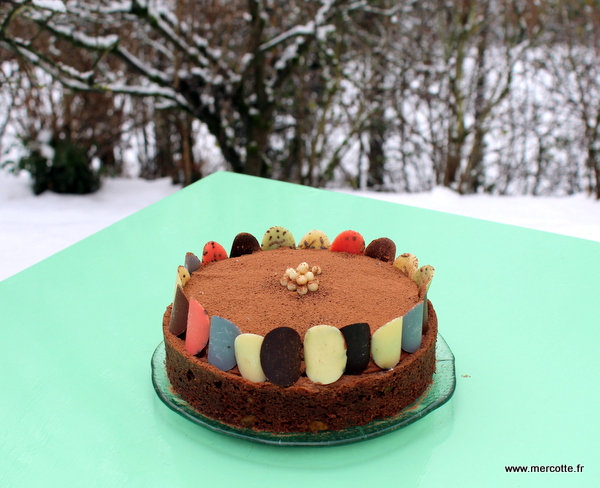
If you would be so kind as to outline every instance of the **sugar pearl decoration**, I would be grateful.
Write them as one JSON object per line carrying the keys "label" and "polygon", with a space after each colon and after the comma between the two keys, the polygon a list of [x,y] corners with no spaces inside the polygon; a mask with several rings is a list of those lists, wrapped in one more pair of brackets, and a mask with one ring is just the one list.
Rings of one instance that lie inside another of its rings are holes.
{"label": "sugar pearl decoration", "polygon": [[323,272],[319,266],[311,266],[305,262],[301,262],[295,269],[291,267],[286,270],[280,281],[281,286],[286,287],[291,291],[296,291],[300,295],[304,295],[308,293],[317,291],[319,286],[319,280],[315,277]]}
{"label": "sugar pearl decoration", "polygon": [[306,274],[300,274],[296,279],[297,284],[300,285],[305,285],[309,280]]}
{"label": "sugar pearl decoration", "polygon": [[307,289],[312,292],[317,291],[319,286],[318,280],[314,280],[307,283]]}

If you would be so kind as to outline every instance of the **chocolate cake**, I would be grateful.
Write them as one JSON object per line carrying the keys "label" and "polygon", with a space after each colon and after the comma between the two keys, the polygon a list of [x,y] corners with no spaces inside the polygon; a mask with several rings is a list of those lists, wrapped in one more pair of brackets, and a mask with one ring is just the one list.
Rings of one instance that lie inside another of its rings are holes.
{"label": "chocolate cake", "polygon": [[431,266],[418,267],[416,258],[410,253],[395,257],[395,245],[388,239],[376,239],[367,248],[361,235],[351,230],[341,234],[332,242],[320,231],[311,231],[297,245],[289,231],[272,227],[266,232],[261,245],[249,234],[238,234],[228,255],[218,243],[210,242],[204,247],[202,261],[188,252],[185,267],[179,266],[175,299],[163,316],[167,375],[174,391],[200,414],[236,427],[272,432],[316,432],[326,430],[339,430],[395,415],[419,398],[431,382],[435,367],[435,349],[438,325],[435,312],[426,295],[434,271]]}

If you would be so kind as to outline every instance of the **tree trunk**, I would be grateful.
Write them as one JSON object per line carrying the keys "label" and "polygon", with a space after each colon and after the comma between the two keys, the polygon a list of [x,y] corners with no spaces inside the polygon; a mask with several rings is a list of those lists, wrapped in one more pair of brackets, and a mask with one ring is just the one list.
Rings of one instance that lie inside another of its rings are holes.
{"label": "tree trunk", "polygon": [[590,193],[594,192],[595,199],[600,200],[600,163],[598,160],[599,156],[598,152],[595,147],[595,142],[588,139],[587,156],[587,165],[589,168],[591,175],[590,179],[592,188],[590,188]]}
{"label": "tree trunk", "polygon": [[369,128],[369,141],[368,158],[369,164],[367,182],[367,187],[377,190],[382,190],[385,184],[384,180],[385,172],[385,155],[384,151],[385,131],[385,122],[383,119],[383,114],[378,112],[374,116],[375,120]]}
{"label": "tree trunk", "polygon": [[249,132],[249,140],[246,147],[246,162],[244,172],[246,174],[254,176],[268,176],[268,173],[264,163],[264,157],[268,144],[269,131],[261,127],[253,127],[251,123],[251,128]]}
{"label": "tree trunk", "polygon": [[[488,29],[484,22],[478,34],[476,64],[477,68],[474,107],[474,116],[473,129],[474,135],[468,160],[464,171],[461,175],[458,190],[460,194],[471,193],[475,193],[480,182],[481,168],[483,162],[484,146],[484,140],[487,130],[485,129],[486,109],[486,96],[485,94],[487,74],[485,65],[487,48]],[[488,3],[484,2],[482,6],[484,16],[488,15]]]}
{"label": "tree trunk", "polygon": [[191,127],[192,121],[187,114],[181,114],[178,121],[181,143],[181,168],[183,175],[183,186],[187,186],[201,178],[200,174],[194,161],[192,149],[193,145],[193,137]]}
{"label": "tree trunk", "polygon": [[178,175],[174,175],[174,156],[171,138],[171,123],[168,110],[157,110],[154,114],[155,137],[156,143],[156,155],[155,153],[153,168],[147,168],[144,177],[152,179],[153,178],[171,176],[175,184]]}
{"label": "tree trunk", "polygon": [[446,158],[446,163],[444,173],[443,185],[446,187],[452,187],[457,180],[458,171],[460,167],[462,148],[464,140],[462,137],[452,133],[452,126],[449,130],[448,141],[448,150]]}
{"label": "tree trunk", "polygon": [[481,183],[482,168],[484,149],[484,139],[487,131],[480,126],[478,126],[475,131],[471,148],[466,167],[461,176],[458,190],[460,194],[476,193]]}

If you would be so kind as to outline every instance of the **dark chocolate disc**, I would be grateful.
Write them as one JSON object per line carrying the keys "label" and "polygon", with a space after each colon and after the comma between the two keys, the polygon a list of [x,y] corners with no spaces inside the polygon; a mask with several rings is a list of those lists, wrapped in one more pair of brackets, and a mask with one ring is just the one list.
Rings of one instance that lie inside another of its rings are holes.
{"label": "dark chocolate disc", "polygon": [[290,386],[296,382],[300,377],[301,373],[301,353],[302,341],[298,332],[291,328],[287,327],[280,327],[272,330],[265,335],[260,352],[260,359],[262,368],[265,375],[270,382],[279,386]]}
{"label": "dark chocolate disc", "polygon": [[355,323],[342,327],[340,330],[344,336],[346,342],[347,352],[347,362],[344,374],[351,375],[359,375],[367,368],[370,358],[370,351],[371,339],[370,328],[367,323]]}
{"label": "dark chocolate disc", "polygon": [[261,249],[260,245],[256,238],[252,234],[246,233],[239,233],[234,239],[232,245],[230,256],[232,258],[247,254],[252,254],[252,253]]}
{"label": "dark chocolate disc", "polygon": [[187,321],[189,306],[188,300],[183,291],[183,288],[178,284],[177,287],[171,313],[169,325],[169,331],[173,334],[178,336],[187,330]]}
{"label": "dark chocolate disc", "polygon": [[395,258],[396,252],[396,247],[394,242],[390,239],[385,237],[373,240],[367,247],[365,251],[365,255],[382,261],[389,262],[393,262]]}

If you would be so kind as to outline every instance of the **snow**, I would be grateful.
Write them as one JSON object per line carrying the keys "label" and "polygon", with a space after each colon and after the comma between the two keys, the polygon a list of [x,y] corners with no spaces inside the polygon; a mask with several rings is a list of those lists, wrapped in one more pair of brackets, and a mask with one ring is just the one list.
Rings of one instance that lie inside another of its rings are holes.
{"label": "snow", "polygon": [[62,13],[66,12],[66,8],[64,3],[60,0],[33,0],[32,3],[36,7],[44,9]]}
{"label": "snow", "polygon": [[81,32],[76,31],[72,33],[73,38],[78,42],[93,49],[108,50],[114,46],[115,44],[119,42],[119,36],[115,34],[106,36],[97,36],[93,37]]}
{"label": "snow", "polygon": [[415,193],[385,193],[356,191],[347,193],[394,202],[401,204],[434,210],[528,228],[596,241],[600,241],[600,202],[585,194],[577,194],[570,196],[543,197],[527,196],[495,196],[484,194],[462,196],[445,187],[435,187],[431,192]]}
{"label": "snow", "polygon": [[[99,192],[89,195],[60,195],[48,192],[36,197],[31,193],[29,177],[24,172],[19,176],[0,171],[0,269],[0,281],[5,279],[115,222],[177,191],[180,187],[172,185],[169,178],[149,181],[134,178],[105,179]],[[566,197],[498,197],[486,195],[460,196],[447,189],[438,187],[427,193],[400,194],[345,190],[346,193],[499,222],[593,240],[600,241],[600,203],[583,194]]]}
{"label": "snow", "polygon": [[84,196],[76,195],[60,195],[50,192],[46,192],[36,197],[31,191],[29,178],[24,172],[17,176],[0,171],[0,281],[32,265],[111,224],[177,191],[180,187],[172,185],[169,178],[152,181],[138,179],[106,179],[101,189],[96,193]]}

